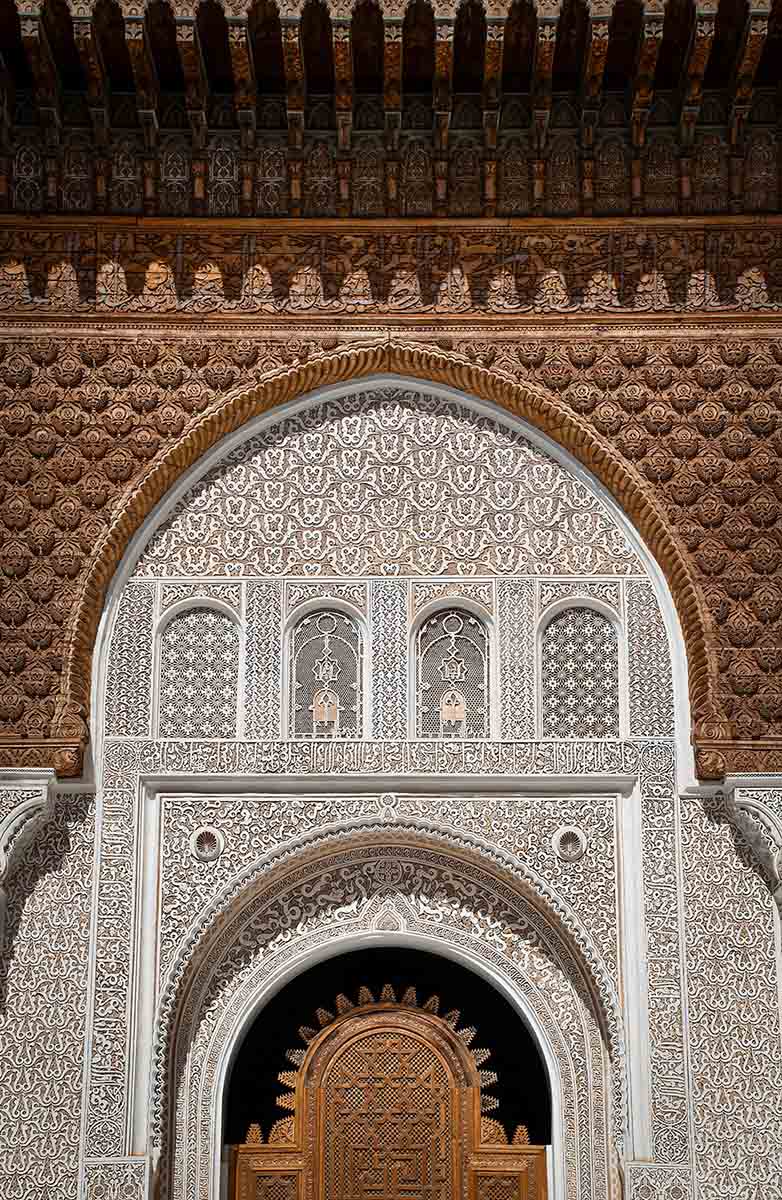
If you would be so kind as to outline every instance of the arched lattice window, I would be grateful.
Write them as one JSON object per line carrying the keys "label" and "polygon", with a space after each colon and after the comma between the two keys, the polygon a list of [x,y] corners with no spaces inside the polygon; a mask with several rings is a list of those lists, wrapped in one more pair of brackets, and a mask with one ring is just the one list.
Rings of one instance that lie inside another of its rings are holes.
{"label": "arched lattice window", "polygon": [[174,616],[166,626],[160,640],[159,701],[158,733],[161,738],[232,738],[237,736],[237,709],[239,654],[239,631],[234,621],[227,615],[207,607],[193,607]]}
{"label": "arched lattice window", "polygon": [[113,147],[111,169],[111,183],[110,194],[112,210],[116,212],[127,212],[136,213],[142,211],[142,169],[143,143],[138,139],[129,135],[118,140]]}
{"label": "arched lattice window", "polygon": [[613,622],[601,613],[586,607],[570,607],[556,615],[545,628],[542,639],[541,666],[542,735],[551,738],[599,738],[620,736],[618,635]]}
{"label": "arched lattice window", "polygon": [[361,632],[357,621],[341,611],[320,610],[306,615],[299,620],[292,633],[289,658],[289,729],[292,736],[319,738],[339,737],[352,738],[362,736],[362,700],[361,677],[363,650]]}
{"label": "arched lattice window", "polygon": [[453,608],[436,612],[424,621],[418,630],[416,652],[417,672],[416,719],[416,735],[425,738],[485,738],[490,734],[489,705],[489,644],[487,628],[479,618],[465,610]]}
{"label": "arched lattice window", "polygon": [[13,190],[15,211],[28,212],[39,211],[43,206],[44,184],[44,163],[39,149],[33,142],[23,141],[17,148],[14,160],[14,183]]}
{"label": "arched lattice window", "polygon": [[209,180],[209,211],[211,215],[234,216],[239,213],[239,154],[237,140],[229,135],[213,138],[209,145],[208,152]]}
{"label": "arched lattice window", "polygon": [[163,144],[160,163],[159,198],[160,212],[164,215],[187,215],[190,210],[192,181],[190,148],[186,140],[181,138],[172,138]]}

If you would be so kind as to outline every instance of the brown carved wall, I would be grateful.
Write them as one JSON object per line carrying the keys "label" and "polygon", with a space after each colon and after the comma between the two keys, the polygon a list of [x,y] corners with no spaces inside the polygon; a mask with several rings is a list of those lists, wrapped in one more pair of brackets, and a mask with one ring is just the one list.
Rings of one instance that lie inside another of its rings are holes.
{"label": "brown carved wall", "polygon": [[0,764],[18,766],[54,765],[63,776],[78,773],[86,740],[91,652],[105,588],[129,538],[166,488],[217,438],[255,413],[325,382],[386,371],[444,381],[518,412],[570,449],[613,491],[640,529],[667,576],[686,633],[699,774],[782,770],[782,519],[782,328],[778,316],[782,227],[777,221],[689,225],[682,222],[507,225],[372,226],[341,234],[321,221],[269,232],[257,222],[182,227],[162,223],[70,222],[53,219],[3,228],[0,249],[0,374],[2,570],[0,601]]}

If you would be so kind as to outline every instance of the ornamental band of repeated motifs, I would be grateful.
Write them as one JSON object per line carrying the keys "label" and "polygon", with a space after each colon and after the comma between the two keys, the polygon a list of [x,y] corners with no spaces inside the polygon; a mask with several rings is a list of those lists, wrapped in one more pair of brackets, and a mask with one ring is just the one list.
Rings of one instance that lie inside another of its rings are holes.
{"label": "ornamental band of repeated motifs", "polygon": [[[94,856],[94,794],[76,791],[55,793],[50,817],[17,859],[6,882],[7,908],[0,967],[0,1050],[3,1084],[0,1090],[0,1197],[4,1200],[43,1196],[55,1200],[74,1200],[77,1184],[89,948],[91,884]],[[0,791],[0,812],[7,793]]]}
{"label": "ornamental band of repeated motifs", "polygon": [[[107,730],[108,736],[138,736],[149,729],[149,683],[153,668],[152,630],[155,586],[159,592],[159,606],[190,600],[232,598],[235,611],[243,611],[243,591],[247,590],[245,673],[234,660],[235,679],[243,678],[246,740],[280,736],[280,682],[283,653],[281,588],[298,598],[326,603],[338,593],[361,600],[369,588],[373,628],[371,681],[374,736],[386,739],[406,737],[408,612],[412,587],[413,605],[444,597],[485,600],[493,616],[492,583],[451,582],[420,584],[403,580],[321,585],[250,580],[232,585],[202,583],[153,585],[129,582],[123,595],[111,640],[108,677]],[[652,589],[643,584],[554,581],[498,580],[497,591],[501,733],[503,737],[514,741],[535,735],[536,650],[535,645],[535,586],[539,586],[543,600],[611,597],[620,610],[623,589],[640,587],[643,604],[628,604],[631,719],[640,735],[672,736],[673,718],[670,661],[666,634]],[[647,732],[639,719],[645,702],[651,715]],[[162,732],[162,737],[199,737],[199,733]]]}
{"label": "ornamental band of repeated motifs", "polygon": [[[730,721],[719,751],[702,750],[698,769],[707,772],[782,770],[782,755],[764,737],[778,732],[780,720],[778,643],[782,603],[777,579],[780,555],[773,530],[778,519],[780,390],[782,353],[779,340],[747,325],[704,338],[692,333],[638,335],[638,330],[558,337],[557,332],[450,330],[447,358],[462,370],[490,368],[501,390],[508,376],[535,384],[584,422],[643,482],[673,526],[675,539],[692,566],[702,605],[712,616],[709,639],[717,717]],[[35,739],[85,736],[77,707],[57,710],[56,699],[64,677],[79,695],[86,684],[85,665],[63,641],[76,611],[87,612],[99,602],[82,594],[91,554],[121,510],[121,497],[153,460],[220,395],[243,384],[255,385],[270,368],[328,360],[321,347],[338,345],[346,330],[267,334],[257,343],[247,339],[99,334],[74,325],[67,334],[28,336],[19,328],[0,347],[0,385],[5,406],[2,422],[9,436],[5,470],[17,481],[0,514],[4,527],[4,562],[13,570],[0,601],[2,632],[15,649],[0,661],[5,728],[27,739],[1,752],[10,765],[47,766],[54,752]],[[59,770],[78,770],[79,752],[68,748],[58,759]],[[411,346],[431,343],[432,330],[407,330]],[[70,665],[60,673],[59,656]]]}
{"label": "ornamental band of repeated motifs", "polygon": [[[435,936],[487,960],[525,994],[549,1037],[560,1064],[564,1092],[565,1138],[569,1196],[606,1194],[606,1061],[587,985],[557,929],[516,891],[476,866],[468,869],[448,854],[401,843],[395,846],[350,848],[295,871],[293,881],[282,875],[280,884],[259,893],[210,944],[195,981],[189,988],[178,1034],[176,1075],[185,1101],[177,1106],[177,1127],[182,1141],[187,1137],[187,1171],[178,1171],[174,1196],[201,1196],[210,1166],[209,1118],[197,1096],[214,1091],[216,1063],[236,1022],[270,973],[280,969],[281,963],[338,937],[373,925],[373,920],[391,905],[407,929]],[[623,1125],[622,1089],[623,1057],[620,1043],[612,1040],[614,1102],[621,1133]],[[615,998],[608,998],[607,1021],[611,1026],[616,1020]],[[286,913],[297,912],[296,935],[291,939]]]}
{"label": "ornamental band of repeated motifs", "polygon": [[677,313],[779,311],[782,307],[782,232],[776,223],[662,227],[646,220],[642,231],[578,221],[565,231],[544,226],[517,233],[494,229],[455,232],[444,227],[412,233],[282,231],[258,233],[204,230],[173,233],[161,228],[103,228],[98,220],[67,228],[8,227],[0,235],[0,310],[10,314],[48,311],[91,316],[152,313],[185,314],[227,313],[356,315],[584,312]]}
{"label": "ornamental band of repeated motifs", "polygon": [[626,1195],[629,1200],[693,1200],[693,1184],[691,1171],[686,1169],[655,1166],[644,1164],[631,1164],[626,1169]]}
{"label": "ornamental band of repeated motifs", "polygon": [[85,1194],[84,1200],[144,1200],[147,1174],[146,1161],[137,1159],[110,1163],[86,1162],[84,1176]]}
{"label": "ornamental band of repeated motifs", "polygon": [[[337,21],[350,21],[355,7],[353,0],[327,0],[325,6],[330,17]],[[379,0],[378,7],[384,18],[400,22],[408,8],[408,0]],[[433,0],[431,7],[437,21],[452,22],[458,13],[458,5],[448,0]],[[280,0],[277,10],[282,20],[298,20],[301,16],[306,0]],[[173,0],[170,7],[179,20],[193,21],[197,10],[197,0]],[[227,0],[222,7],[227,17],[238,18],[247,17],[252,7],[252,0]],[[507,0],[489,0],[483,7],[488,20],[504,21],[508,14]],[[536,12],[539,18],[557,18],[561,10],[561,0],[537,0]],[[70,10],[74,17],[88,18],[92,16],[94,4],[90,0],[73,0]],[[145,12],[146,6],[144,0],[128,6],[127,16],[139,16]],[[662,13],[660,0],[645,0],[644,9],[649,14]],[[613,2],[599,8],[600,15],[608,16],[613,8]],[[586,7],[590,11],[599,7],[590,0]]]}

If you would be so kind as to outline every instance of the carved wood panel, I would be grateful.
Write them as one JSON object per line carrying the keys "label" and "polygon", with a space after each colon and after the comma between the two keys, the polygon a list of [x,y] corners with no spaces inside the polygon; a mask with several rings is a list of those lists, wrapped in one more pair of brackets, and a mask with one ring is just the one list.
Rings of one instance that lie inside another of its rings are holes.
{"label": "carved wood panel", "polygon": [[449,1200],[453,1194],[458,1166],[455,1157],[454,1102],[456,1098],[455,1080],[430,1043],[391,1026],[362,1033],[334,1056],[320,1093],[321,1200],[392,1200],[403,1196],[408,1200]]}

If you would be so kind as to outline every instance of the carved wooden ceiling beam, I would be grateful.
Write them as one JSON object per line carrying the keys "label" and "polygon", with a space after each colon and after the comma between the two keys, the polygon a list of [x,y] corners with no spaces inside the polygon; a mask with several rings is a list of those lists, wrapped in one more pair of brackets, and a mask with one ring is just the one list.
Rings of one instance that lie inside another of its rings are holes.
{"label": "carved wooden ceiling beam", "polygon": [[[75,43],[86,82],[86,95],[96,143],[99,150],[105,155],[108,144],[110,117],[109,103],[110,89],[109,81],[101,55],[93,16],[73,16],[73,30]],[[97,176],[99,182],[103,173],[99,170]]]}
{"label": "carved wooden ceiling beam", "polygon": [[353,65],[350,20],[343,19],[332,19],[332,49],[334,69],[334,84],[337,131],[337,215],[349,218],[351,210],[350,192],[351,188],[351,161],[350,157],[353,116],[354,89],[353,82]]}
{"label": "carved wooden ceiling beam", "polygon": [[448,144],[452,105],[452,90],[454,38],[454,20],[438,18],[435,29],[435,71],[433,85],[433,97],[435,128],[434,146],[435,150],[435,216],[446,216],[448,211]]}
{"label": "carved wooden ceiling beam", "polygon": [[300,151],[303,145],[305,90],[303,58],[301,46],[299,20],[288,18],[282,21],[281,27],[286,90],[286,102],[289,143],[291,150]]}
{"label": "carved wooden ceiling beam", "polygon": [[232,71],[234,82],[234,101],[238,121],[245,145],[252,142],[256,125],[257,94],[253,56],[247,15],[228,21],[228,36]]}
{"label": "carved wooden ceiling beam", "polygon": [[654,96],[654,82],[659,53],[663,37],[664,15],[662,3],[647,6],[644,15],[640,48],[632,85],[631,118],[631,128],[633,145],[636,152],[644,145],[646,127]]}
{"label": "carved wooden ceiling beam", "polygon": [[286,108],[289,150],[288,165],[289,208],[291,217],[300,217],[302,212],[302,165],[300,156],[303,149],[305,96],[304,65],[300,34],[300,21],[295,18],[287,17],[281,21],[281,30],[286,92]]}
{"label": "carved wooden ceiling beam", "polygon": [[59,79],[38,6],[32,11],[20,12],[20,18],[22,42],[33,79],[35,100],[47,129],[47,138],[56,137],[61,121],[61,112]]}
{"label": "carved wooden ceiling beam", "polygon": [[186,104],[196,146],[202,148],[206,137],[208,84],[198,33],[197,23],[192,10],[189,16],[176,16],[176,42],[184,80]]}
{"label": "carved wooden ceiling beam", "polygon": [[698,0],[694,30],[685,64],[683,84],[683,95],[680,120],[680,139],[684,147],[691,146],[702,103],[704,79],[715,36],[718,0]]}
{"label": "carved wooden ceiling beam", "polygon": [[590,18],[586,57],[585,57],[582,93],[583,108],[587,111],[599,111],[609,41],[612,0],[602,0],[592,6]]}
{"label": "carved wooden ceiling beam", "polygon": [[496,150],[502,91],[503,50],[504,42],[505,20],[492,19],[487,21],[484,57],[483,84],[483,116],[486,151],[492,152]]}
{"label": "carved wooden ceiling beam", "polygon": [[557,16],[552,14],[538,17],[532,85],[532,102],[535,138],[541,152],[545,144],[552,99],[552,76],[557,34]]}
{"label": "carved wooden ceiling beam", "polygon": [[384,17],[383,23],[384,41],[383,68],[383,94],[386,148],[387,152],[385,168],[386,196],[387,211],[391,217],[399,216],[400,208],[399,185],[399,144],[401,125],[403,20]]}
{"label": "carved wooden ceiling beam", "polygon": [[585,215],[591,215],[594,207],[594,138],[600,112],[605,66],[608,53],[612,0],[600,0],[592,6],[590,18],[582,84],[581,128],[582,168],[582,208]]}
{"label": "carved wooden ceiling beam", "polygon": [[140,122],[144,131],[147,148],[151,150],[154,146],[158,127],[158,118],[160,90],[153,56],[150,49],[147,23],[145,17],[138,13],[138,6],[131,0],[122,0],[126,43],[135,87],[137,109]]}
{"label": "carved wooden ceiling beam", "polygon": [[741,54],[738,60],[732,86],[733,94],[730,117],[730,132],[731,142],[734,147],[739,147],[745,122],[752,105],[755,77],[767,39],[771,5],[767,0],[755,1],[746,26]]}
{"label": "carved wooden ceiling beam", "polygon": [[552,12],[541,15],[539,11],[532,79],[532,109],[534,150],[532,188],[532,208],[535,215],[543,214],[545,202],[545,182],[546,162],[544,157],[552,102],[552,81],[557,32],[557,16]]}

